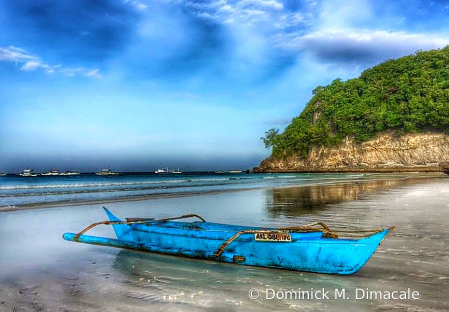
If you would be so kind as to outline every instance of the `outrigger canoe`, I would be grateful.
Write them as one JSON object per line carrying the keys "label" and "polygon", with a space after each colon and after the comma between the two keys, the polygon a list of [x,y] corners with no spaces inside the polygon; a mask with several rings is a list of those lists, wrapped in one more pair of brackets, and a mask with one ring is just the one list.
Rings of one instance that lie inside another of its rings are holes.
{"label": "outrigger canoe", "polygon": [[[279,228],[267,228],[240,226],[206,222],[202,217],[195,214],[185,215],[180,217],[163,219],[143,218],[127,218],[123,221],[114,216],[109,210],[103,207],[110,220],[94,223],[78,233],[66,233],[62,236],[65,240],[82,243],[139,250],[181,256],[254,266],[333,274],[353,274],[363,267],[373,254],[384,239],[394,228],[357,231],[332,231],[325,223],[317,222],[303,226]],[[112,225],[118,239],[84,235],[88,231],[98,225]],[[196,217],[200,221],[188,222],[176,221],[174,220]]]}

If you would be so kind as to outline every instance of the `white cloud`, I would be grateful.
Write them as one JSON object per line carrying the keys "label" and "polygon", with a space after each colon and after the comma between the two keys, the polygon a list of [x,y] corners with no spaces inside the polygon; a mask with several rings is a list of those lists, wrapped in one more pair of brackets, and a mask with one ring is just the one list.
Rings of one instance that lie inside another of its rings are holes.
{"label": "white cloud", "polygon": [[7,47],[0,47],[0,61],[22,62],[24,62],[35,59],[35,57],[30,55],[26,53],[26,51],[17,47],[11,46]]}
{"label": "white cloud", "polygon": [[96,70],[92,70],[86,73],[86,76],[96,78],[101,78],[101,76],[98,69],[94,69]]}
{"label": "white cloud", "polygon": [[[179,1],[191,10],[191,12],[202,18],[211,19],[225,23],[239,22],[243,25],[254,25],[259,22],[262,22],[266,24],[264,27],[270,28],[281,19],[286,19],[285,15],[291,24],[292,20],[293,19],[288,16],[297,14],[298,13],[285,12],[283,3],[275,0],[242,0],[236,1],[222,0],[212,1],[207,3],[191,1],[192,0]],[[259,23],[257,27],[261,26]]]}
{"label": "white cloud", "polygon": [[391,32],[383,30],[373,30],[342,29],[338,30],[317,31],[303,35],[293,34],[287,36],[276,36],[277,45],[287,50],[308,53],[322,60],[335,63],[344,62],[358,62],[358,61],[370,63],[383,61],[387,59],[399,57],[416,52],[418,50],[427,50],[441,48],[449,44],[449,37],[445,37],[432,34],[418,33],[408,33],[403,31],[395,32]]}
{"label": "white cloud", "polygon": [[21,70],[26,71],[33,71],[40,67],[41,63],[37,61],[27,61],[26,64],[25,62],[21,68]]}
{"label": "white cloud", "polygon": [[284,9],[283,4],[274,0],[244,0],[239,3],[240,8],[241,7],[245,7],[252,6],[266,9],[278,11],[282,11]]}
{"label": "white cloud", "polygon": [[21,64],[20,70],[27,72],[33,72],[31,71],[41,70],[48,74],[59,73],[64,74],[70,76],[74,76],[77,74],[83,75],[89,77],[98,78],[102,77],[101,76],[98,69],[87,69],[83,67],[73,68],[64,68],[60,65],[50,65],[45,63],[40,60],[40,58],[29,53],[25,50],[14,46],[4,47],[0,47],[0,61],[16,63],[17,64]]}

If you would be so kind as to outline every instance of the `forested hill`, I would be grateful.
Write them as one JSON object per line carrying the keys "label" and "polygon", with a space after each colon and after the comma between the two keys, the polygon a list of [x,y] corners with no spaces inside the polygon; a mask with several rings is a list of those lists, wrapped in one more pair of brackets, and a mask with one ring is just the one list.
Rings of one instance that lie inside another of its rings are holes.
{"label": "forested hill", "polygon": [[429,132],[449,133],[449,46],[443,49],[424,52],[419,51],[415,54],[394,60],[389,60],[363,72],[359,78],[343,81],[336,79],[330,85],[323,87],[319,86],[313,91],[314,95],[300,115],[292,120],[291,124],[280,135],[276,129],[269,130],[263,139],[267,147],[272,147],[272,158],[283,158],[295,155],[301,158],[307,157],[312,147],[321,146],[338,146],[344,139],[353,138],[355,143],[361,143],[371,139],[381,132],[393,133],[398,136],[408,133]]}

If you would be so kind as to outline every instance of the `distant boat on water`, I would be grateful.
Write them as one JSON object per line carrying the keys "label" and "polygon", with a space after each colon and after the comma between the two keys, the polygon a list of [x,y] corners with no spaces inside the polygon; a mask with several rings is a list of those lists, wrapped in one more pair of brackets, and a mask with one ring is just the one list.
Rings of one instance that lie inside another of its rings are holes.
{"label": "distant boat on water", "polygon": [[42,176],[56,176],[61,175],[58,170],[54,169],[51,170],[44,173],[41,173]]}
{"label": "distant boat on water", "polygon": [[101,171],[96,173],[95,174],[99,176],[107,176],[116,175],[120,174],[112,171],[108,168],[103,168],[105,169],[101,169]]}
{"label": "distant boat on water", "polygon": [[174,170],[172,170],[170,171],[168,167],[164,168],[160,168],[154,171],[156,172],[153,173],[160,174],[181,174],[182,172],[179,168]]}
{"label": "distant boat on water", "polygon": [[6,176],[6,173],[0,172],[0,176]]}
{"label": "distant boat on water", "polygon": [[22,173],[18,174],[19,176],[24,177],[35,177],[39,174],[35,173],[34,174],[34,169],[24,169],[23,168]]}
{"label": "distant boat on water", "polygon": [[156,170],[155,171],[156,174],[167,174],[169,173],[168,168],[168,167],[166,168],[160,168]]}
{"label": "distant boat on water", "polygon": [[80,175],[80,173],[74,170],[69,170],[65,172],[59,172],[58,170],[54,169],[51,170],[44,173],[42,173],[39,175],[46,176],[63,176],[76,175]]}
{"label": "distant boat on water", "polygon": [[215,171],[215,174],[237,174],[242,173],[242,170],[238,169],[230,169],[232,170],[227,170],[225,171],[221,170]]}
{"label": "distant boat on water", "polygon": [[69,170],[63,173],[60,173],[60,175],[80,175],[80,173],[74,170]]}

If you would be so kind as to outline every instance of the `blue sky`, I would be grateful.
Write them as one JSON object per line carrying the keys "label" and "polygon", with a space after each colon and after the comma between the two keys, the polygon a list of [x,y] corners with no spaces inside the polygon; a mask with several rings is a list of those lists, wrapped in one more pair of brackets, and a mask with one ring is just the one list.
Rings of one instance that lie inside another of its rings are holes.
{"label": "blue sky", "polygon": [[52,169],[94,171],[107,166],[119,171],[149,171],[166,166],[191,170],[205,170],[253,167],[270,154],[259,138],[270,128],[284,128],[290,120],[301,112],[316,86],[329,84],[335,78],[346,79],[356,77],[364,70],[382,61],[411,54],[418,50],[441,48],[449,44],[449,3],[445,1],[392,1],[234,0],[0,0],[0,171],[16,172],[28,166],[40,171]]}

